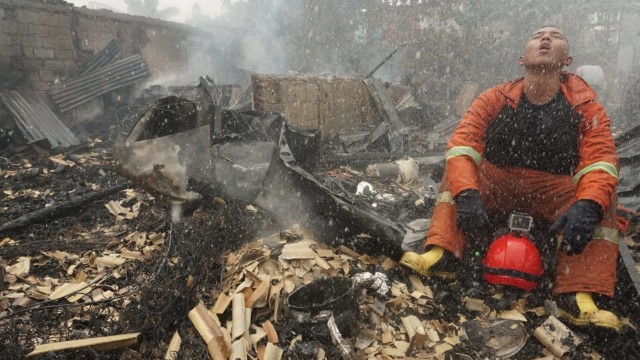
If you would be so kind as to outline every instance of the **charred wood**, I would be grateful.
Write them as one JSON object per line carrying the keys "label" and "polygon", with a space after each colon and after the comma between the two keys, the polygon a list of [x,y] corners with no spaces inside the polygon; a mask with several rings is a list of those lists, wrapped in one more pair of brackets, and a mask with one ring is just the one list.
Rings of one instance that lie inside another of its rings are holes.
{"label": "charred wood", "polygon": [[77,210],[81,207],[131,186],[131,182],[127,181],[126,182],[77,198],[73,200],[29,213],[21,216],[13,220],[6,222],[0,226],[0,234],[8,230],[30,225],[44,220],[54,218],[65,214],[71,211]]}

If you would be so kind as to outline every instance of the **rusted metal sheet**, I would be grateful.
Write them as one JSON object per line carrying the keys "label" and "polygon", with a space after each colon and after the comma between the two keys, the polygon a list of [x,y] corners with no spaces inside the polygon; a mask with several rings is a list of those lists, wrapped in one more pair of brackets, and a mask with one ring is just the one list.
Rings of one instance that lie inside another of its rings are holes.
{"label": "rusted metal sheet", "polygon": [[121,51],[117,44],[115,40],[111,40],[108,44],[91,59],[78,73],[73,76],[73,78],[89,73],[97,69],[110,64],[114,62],[119,56]]}
{"label": "rusted metal sheet", "polygon": [[4,91],[0,93],[0,97],[13,116],[18,127],[28,142],[31,143],[46,139],[50,144],[51,148],[66,147],[79,144],[79,141],[75,134],[65,125],[60,120],[41,100],[31,96],[14,91]]}
{"label": "rusted metal sheet", "polygon": [[134,55],[70,80],[63,84],[62,88],[50,91],[49,95],[61,112],[66,112],[96,97],[137,82],[147,77],[150,73],[147,65],[139,55]]}

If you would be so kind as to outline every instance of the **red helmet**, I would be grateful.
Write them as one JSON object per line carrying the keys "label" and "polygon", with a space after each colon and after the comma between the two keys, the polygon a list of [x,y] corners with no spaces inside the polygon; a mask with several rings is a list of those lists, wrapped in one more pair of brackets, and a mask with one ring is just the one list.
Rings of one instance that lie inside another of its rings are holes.
{"label": "red helmet", "polygon": [[499,237],[490,245],[486,255],[483,260],[484,270],[484,279],[491,284],[503,284],[517,287],[527,291],[531,291],[535,288],[543,273],[543,267],[540,253],[537,248],[530,240],[523,236],[518,236],[512,233],[509,233]]}

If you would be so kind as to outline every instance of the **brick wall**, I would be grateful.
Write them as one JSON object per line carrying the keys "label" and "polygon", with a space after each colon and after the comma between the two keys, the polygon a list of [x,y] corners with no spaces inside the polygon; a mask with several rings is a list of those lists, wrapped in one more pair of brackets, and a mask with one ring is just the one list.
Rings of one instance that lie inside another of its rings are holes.
{"label": "brick wall", "polygon": [[190,35],[195,35],[197,30],[186,25],[149,18],[115,13],[104,10],[92,10],[84,8],[73,8],[74,15],[77,47],[79,54],[79,60],[89,59],[94,54],[106,46],[110,40],[116,39],[124,57],[136,54],[141,54],[149,66],[152,77],[157,77],[168,72],[180,72],[184,71],[188,62],[188,56],[185,42]]}
{"label": "brick wall", "polygon": [[252,75],[253,91],[253,105],[255,110],[272,111],[282,112],[289,121],[296,127],[302,129],[320,129],[323,139],[331,138],[344,131],[352,129],[364,124],[373,124],[373,116],[371,100],[366,86],[362,80],[346,78],[326,77],[296,76]]}
{"label": "brick wall", "polygon": [[12,59],[15,66],[23,71],[26,81],[34,91],[48,90],[53,82],[62,77],[66,77],[76,71],[75,54],[71,29],[71,12],[68,6],[15,1],[0,1],[0,55]]}
{"label": "brick wall", "polygon": [[16,68],[23,71],[24,79],[21,85],[36,92],[45,92],[71,76],[97,52],[103,48],[110,40],[116,39],[124,57],[140,53],[149,65],[152,76],[158,76],[167,71],[183,71],[188,61],[187,52],[183,45],[188,36],[197,31],[186,25],[142,17],[119,14],[104,10],[94,10],[44,2],[40,0],[0,0],[0,56],[10,59]]}

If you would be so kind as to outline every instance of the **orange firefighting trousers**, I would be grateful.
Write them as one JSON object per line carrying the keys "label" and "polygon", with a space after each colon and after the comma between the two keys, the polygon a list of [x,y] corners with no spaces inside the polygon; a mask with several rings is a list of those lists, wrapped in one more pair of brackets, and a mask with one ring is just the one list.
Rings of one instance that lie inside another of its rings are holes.
{"label": "orange firefighting trousers", "polygon": [[[536,218],[544,219],[553,223],[576,201],[575,195],[577,188],[570,176],[552,174],[540,171],[518,168],[501,169],[484,160],[479,165],[478,173],[480,193],[488,213],[523,211]],[[556,279],[553,293],[560,293],[581,291],[598,293],[612,297],[616,280],[616,268],[618,249],[618,234],[616,212],[616,199],[614,193],[611,203],[601,222],[596,229],[594,237],[581,254],[568,256],[563,252],[559,254],[556,269]],[[462,259],[466,240],[456,225],[456,207],[449,190],[449,182],[445,176],[442,181],[425,245],[437,245],[453,253],[458,259]]]}

